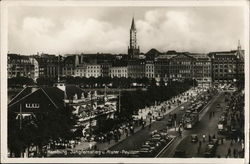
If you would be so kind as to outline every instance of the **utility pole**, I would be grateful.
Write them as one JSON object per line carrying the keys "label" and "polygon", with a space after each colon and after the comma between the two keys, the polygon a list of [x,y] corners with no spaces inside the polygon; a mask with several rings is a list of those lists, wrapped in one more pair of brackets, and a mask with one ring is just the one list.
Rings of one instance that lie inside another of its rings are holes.
{"label": "utility pole", "polygon": [[20,104],[20,108],[19,115],[20,119],[19,117],[19,127],[20,131],[22,128],[22,104]]}
{"label": "utility pole", "polygon": [[192,64],[192,77],[193,87],[194,89],[194,61]]}
{"label": "utility pole", "polygon": [[89,142],[91,140],[92,132],[92,117],[91,119],[92,115],[93,105],[92,94],[90,90],[90,94],[91,106],[90,117],[89,122],[90,134],[90,138]]}
{"label": "utility pole", "polygon": [[118,111],[120,114],[121,110],[121,89],[119,87],[119,111]]}
{"label": "utility pole", "polygon": [[202,61],[202,88],[203,90],[204,77],[204,63]]}
{"label": "utility pole", "polygon": [[60,80],[60,76],[59,78],[60,72],[59,74],[60,70],[60,67],[59,69],[60,66],[59,67],[60,64],[60,55],[58,55],[58,66],[57,64],[58,74],[57,72],[58,75],[57,80],[59,84]]}

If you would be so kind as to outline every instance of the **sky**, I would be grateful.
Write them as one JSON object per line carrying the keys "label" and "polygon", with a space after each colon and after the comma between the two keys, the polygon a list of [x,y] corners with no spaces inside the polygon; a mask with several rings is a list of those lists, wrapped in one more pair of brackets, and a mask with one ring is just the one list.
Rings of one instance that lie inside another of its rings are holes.
{"label": "sky", "polygon": [[200,6],[190,7],[114,7],[54,6],[10,6],[8,12],[8,49],[9,53],[16,53],[26,55],[30,55],[38,53],[62,54],[85,53],[127,53],[129,42],[129,32],[132,18],[134,15],[137,32],[137,42],[140,47],[141,52],[147,53],[152,47],[161,52],[165,52],[170,50],[196,52],[201,53],[206,53],[214,51],[223,51],[232,50],[237,48],[238,40],[241,40],[243,49],[244,34],[245,18],[244,12],[241,7],[224,6],[216,7]]}

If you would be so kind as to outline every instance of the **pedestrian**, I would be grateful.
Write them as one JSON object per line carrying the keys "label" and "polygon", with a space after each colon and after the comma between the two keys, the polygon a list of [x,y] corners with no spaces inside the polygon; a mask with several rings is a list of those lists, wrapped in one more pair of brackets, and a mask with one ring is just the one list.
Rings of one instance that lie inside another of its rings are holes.
{"label": "pedestrian", "polygon": [[143,130],[145,126],[145,122],[143,120],[142,124],[142,128]]}
{"label": "pedestrian", "polygon": [[200,152],[200,147],[198,147],[197,154],[201,153]]}
{"label": "pedestrian", "polygon": [[211,137],[209,133],[209,142],[211,142]]}
{"label": "pedestrian", "polygon": [[225,139],[221,138],[221,144],[223,144],[223,140]]}
{"label": "pedestrian", "polygon": [[128,136],[128,129],[129,128],[125,127],[125,132],[127,138]]}
{"label": "pedestrian", "polygon": [[216,138],[214,133],[213,138],[214,140]]}
{"label": "pedestrian", "polygon": [[228,157],[232,156],[231,155],[231,148],[229,146],[227,156]]}
{"label": "pedestrian", "polygon": [[204,133],[202,137],[203,137],[203,142],[205,142],[206,135]]}
{"label": "pedestrian", "polygon": [[233,152],[234,159],[236,156],[236,149],[234,147]]}
{"label": "pedestrian", "polygon": [[202,143],[203,142],[199,141],[199,147],[201,147]]}

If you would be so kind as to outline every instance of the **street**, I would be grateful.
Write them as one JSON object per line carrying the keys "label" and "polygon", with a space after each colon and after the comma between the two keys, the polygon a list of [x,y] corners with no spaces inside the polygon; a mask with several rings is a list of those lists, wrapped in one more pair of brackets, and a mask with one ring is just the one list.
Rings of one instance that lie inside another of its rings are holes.
{"label": "street", "polygon": [[191,143],[191,140],[190,135],[193,134],[197,134],[198,138],[202,139],[201,138],[204,133],[207,137],[210,133],[210,135],[215,134],[217,127],[217,123],[220,111],[221,110],[216,110],[216,104],[222,102],[224,99],[223,95],[220,92],[219,96],[212,100],[212,101],[213,102],[206,107],[211,113],[211,111],[215,111],[215,115],[213,118],[209,119],[209,112],[207,112],[201,120],[195,125],[193,129],[183,131],[182,136],[183,137],[178,137],[172,145],[166,151],[161,154],[161,157],[173,157],[175,150],[186,150],[186,155],[189,157],[196,157],[197,155],[197,148],[198,143],[195,144]]}
{"label": "street", "polygon": [[[213,101],[212,99],[212,103],[207,106],[207,111],[202,119],[191,130],[186,130],[182,133],[182,137],[178,137],[171,146],[166,149],[160,156],[161,157],[173,157],[176,151],[181,151],[185,152],[185,156],[186,158],[195,157],[205,157],[205,155],[206,147],[209,141],[208,140],[209,136],[217,138],[221,137],[221,136],[217,134],[217,124],[220,116],[223,111],[222,108],[216,108],[217,104],[219,104],[223,107],[225,107],[226,106],[224,93],[220,93]],[[223,140],[224,142],[219,144],[219,145],[215,154],[217,158],[218,157],[223,157],[223,158],[227,157],[227,152],[229,148],[234,150],[234,153],[240,149],[240,143],[236,143],[236,142],[232,144],[230,140],[224,139]],[[191,135],[195,133],[198,137],[198,141],[196,143],[192,143],[191,140]],[[205,135],[205,143],[203,140],[203,135]],[[214,112],[214,114],[211,118],[211,112]],[[237,157],[240,155],[235,155],[233,156]],[[233,157],[231,154],[229,157]],[[200,143],[200,147],[199,149],[199,145]]]}
{"label": "street", "polygon": [[[148,126],[143,129],[138,131],[138,132],[133,135],[129,136],[129,137],[110,148],[110,150],[138,150],[143,143],[150,137],[151,132],[156,130],[160,130],[167,127],[167,121],[169,117],[169,113],[174,114],[178,115],[177,116],[176,122],[179,122],[182,115],[184,111],[180,109],[182,107],[186,108],[185,107],[189,106],[190,102],[186,102],[176,108],[174,108],[174,110],[165,115],[163,120],[159,121],[156,121],[152,123],[150,129],[149,126]],[[174,132],[169,132],[172,133],[173,135],[177,135],[176,134],[175,130]],[[168,130],[171,131],[175,128],[172,128]]]}

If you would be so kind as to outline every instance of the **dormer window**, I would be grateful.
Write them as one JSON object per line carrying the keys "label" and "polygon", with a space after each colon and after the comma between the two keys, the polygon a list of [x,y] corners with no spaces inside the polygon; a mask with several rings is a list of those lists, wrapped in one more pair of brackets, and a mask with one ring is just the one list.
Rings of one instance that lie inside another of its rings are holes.
{"label": "dormer window", "polygon": [[35,109],[33,108],[38,109],[40,106],[40,104],[36,103],[27,103],[25,104],[26,108],[30,108]]}

